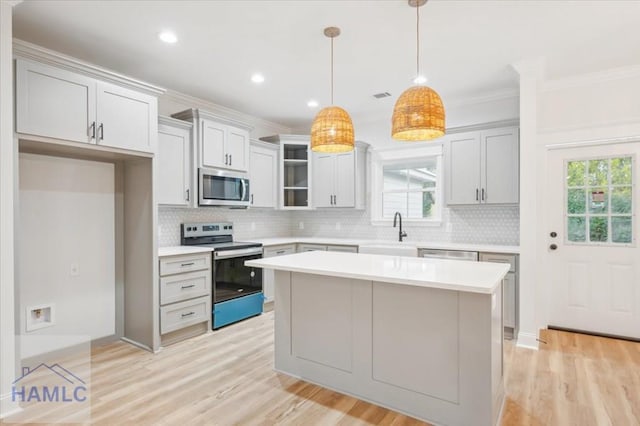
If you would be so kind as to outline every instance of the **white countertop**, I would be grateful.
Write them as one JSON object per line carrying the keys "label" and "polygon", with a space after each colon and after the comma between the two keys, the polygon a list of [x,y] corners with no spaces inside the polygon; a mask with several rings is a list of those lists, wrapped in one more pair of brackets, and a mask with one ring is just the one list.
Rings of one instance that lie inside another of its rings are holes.
{"label": "white countertop", "polygon": [[492,294],[509,269],[509,265],[504,264],[468,261],[430,259],[411,257],[315,251],[254,260],[244,262],[248,266],[285,271],[392,283],[406,285],[485,294]]}
{"label": "white countertop", "polygon": [[261,238],[255,239],[251,238],[251,241],[262,243],[265,247],[298,243],[307,244],[340,245],[354,246],[369,245],[393,245],[397,244],[420,248],[469,251],[488,252],[512,254],[519,254],[520,249],[519,246],[492,245],[468,243],[433,242],[423,241],[405,241],[401,243],[397,241],[364,239],[335,238],[315,237],[284,237],[282,238]]}
{"label": "white countertop", "polygon": [[210,252],[213,250],[211,248],[196,246],[171,246],[169,247],[162,247],[158,249],[158,256],[160,257],[191,254]]}

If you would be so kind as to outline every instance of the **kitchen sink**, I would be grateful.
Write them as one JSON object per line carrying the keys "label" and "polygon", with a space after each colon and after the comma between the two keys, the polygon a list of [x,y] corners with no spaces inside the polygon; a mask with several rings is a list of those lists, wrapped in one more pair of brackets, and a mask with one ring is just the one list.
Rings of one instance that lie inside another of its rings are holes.
{"label": "kitchen sink", "polygon": [[377,254],[397,256],[417,257],[418,251],[416,246],[402,244],[401,242],[397,244],[382,244],[360,245],[359,248],[359,253],[368,254]]}

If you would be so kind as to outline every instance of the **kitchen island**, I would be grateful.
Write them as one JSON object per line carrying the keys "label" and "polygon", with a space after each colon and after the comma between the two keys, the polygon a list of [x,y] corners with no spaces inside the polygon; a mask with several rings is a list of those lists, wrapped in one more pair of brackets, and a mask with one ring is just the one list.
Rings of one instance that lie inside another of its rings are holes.
{"label": "kitchen island", "polygon": [[275,370],[395,410],[434,424],[461,425],[494,425],[498,423],[503,402],[502,281],[509,269],[508,265],[478,262],[332,252],[307,252],[272,258],[247,261],[246,265],[275,270]]}

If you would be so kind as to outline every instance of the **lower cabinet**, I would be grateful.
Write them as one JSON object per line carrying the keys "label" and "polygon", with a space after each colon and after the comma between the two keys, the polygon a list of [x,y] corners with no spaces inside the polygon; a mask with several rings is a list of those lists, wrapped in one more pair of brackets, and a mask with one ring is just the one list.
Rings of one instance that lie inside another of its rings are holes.
{"label": "lower cabinet", "polygon": [[327,251],[327,246],[325,245],[313,244],[298,244],[297,247],[297,252],[319,251]]}
{"label": "lower cabinet", "polygon": [[327,251],[332,252],[337,252],[354,253],[358,253],[358,246],[352,246],[332,245],[328,245],[327,247]]}
{"label": "lower cabinet", "polygon": [[[274,271],[269,269],[263,269],[263,292],[265,299],[265,303],[274,301]],[[265,247],[263,251],[263,257],[265,258],[281,256],[296,253],[296,244],[288,244],[286,245],[282,245]]]}
{"label": "lower cabinet", "polygon": [[165,346],[196,335],[204,333],[211,329],[211,252],[185,255],[165,256],[160,258],[160,279],[159,283],[160,309],[160,329],[161,345]]}
{"label": "lower cabinet", "polygon": [[510,265],[510,269],[505,278],[503,284],[503,322],[506,337],[512,338],[516,336],[519,328],[518,311],[519,292],[518,289],[518,256],[513,254],[485,253],[480,253],[479,260],[485,262],[506,263]]}

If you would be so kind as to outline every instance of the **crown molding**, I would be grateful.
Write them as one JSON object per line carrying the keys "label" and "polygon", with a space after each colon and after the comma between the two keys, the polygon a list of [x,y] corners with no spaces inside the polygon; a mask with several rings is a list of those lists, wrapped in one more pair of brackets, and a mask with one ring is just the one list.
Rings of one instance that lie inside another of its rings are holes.
{"label": "crown molding", "polygon": [[165,99],[189,106],[193,108],[213,113],[217,115],[231,118],[233,120],[243,123],[251,123],[254,127],[258,124],[274,128],[274,133],[288,134],[292,129],[281,124],[272,122],[264,119],[247,114],[231,108],[226,107],[204,99],[189,95],[169,89],[168,88],[162,96]]}
{"label": "crown molding", "polygon": [[640,76],[640,64],[631,66],[614,68],[606,70],[576,75],[543,81],[541,86],[541,90],[546,92],[595,84],[603,82],[611,81]]}
{"label": "crown molding", "polygon": [[128,86],[151,94],[156,96],[164,93],[165,89],[97,66],[57,52],[22,40],[13,38],[13,51],[14,57],[24,59],[31,60],[68,70],[74,72],[83,74],[120,85]]}
{"label": "crown molding", "polygon": [[159,115],[158,120],[159,124],[172,126],[181,128],[186,130],[190,130],[193,128],[193,124],[190,122],[171,117]]}
{"label": "crown molding", "polygon": [[460,98],[456,98],[450,102],[445,103],[445,107],[454,107],[452,108],[468,105],[472,105],[491,102],[514,98],[518,98],[520,94],[519,88],[510,88],[470,97]]}

